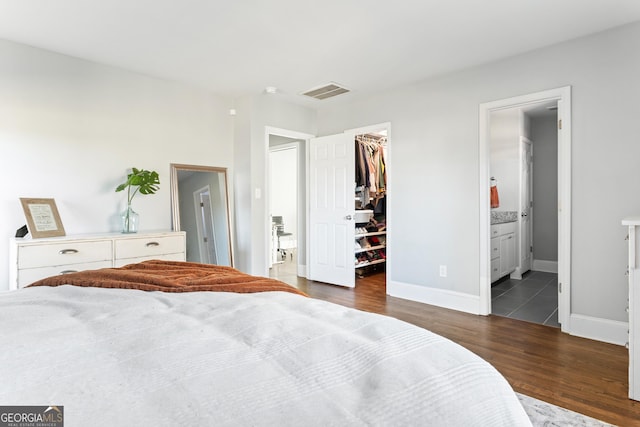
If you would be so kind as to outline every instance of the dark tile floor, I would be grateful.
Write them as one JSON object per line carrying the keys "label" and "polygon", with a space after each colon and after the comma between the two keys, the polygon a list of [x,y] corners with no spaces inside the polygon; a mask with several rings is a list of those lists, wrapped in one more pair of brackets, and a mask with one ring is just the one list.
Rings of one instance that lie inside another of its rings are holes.
{"label": "dark tile floor", "polygon": [[558,298],[557,289],[558,283],[557,274],[544,272],[530,271],[524,275],[522,280],[517,280],[506,278],[492,285],[492,314],[560,328],[558,321]]}

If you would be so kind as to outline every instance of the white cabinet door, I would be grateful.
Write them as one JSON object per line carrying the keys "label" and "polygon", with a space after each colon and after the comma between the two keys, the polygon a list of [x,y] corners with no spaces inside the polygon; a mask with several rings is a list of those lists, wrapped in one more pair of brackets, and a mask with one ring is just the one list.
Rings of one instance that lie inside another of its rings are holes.
{"label": "white cabinet door", "polygon": [[309,244],[309,279],[349,287],[355,287],[354,244],[355,229],[353,217],[355,213],[354,193],[355,171],[355,155],[354,142],[351,136],[344,134],[334,135],[311,139],[310,146],[309,175],[310,179],[309,194],[310,211],[309,220],[310,239]]}
{"label": "white cabinet door", "polygon": [[501,237],[501,260],[503,264],[500,269],[505,268],[500,274],[508,274],[514,271],[517,265],[517,256],[516,239],[514,233],[510,233]]}
{"label": "white cabinet door", "polygon": [[500,257],[499,268],[501,277],[508,273],[508,265],[509,259],[508,252],[508,239],[506,235],[500,237]]}

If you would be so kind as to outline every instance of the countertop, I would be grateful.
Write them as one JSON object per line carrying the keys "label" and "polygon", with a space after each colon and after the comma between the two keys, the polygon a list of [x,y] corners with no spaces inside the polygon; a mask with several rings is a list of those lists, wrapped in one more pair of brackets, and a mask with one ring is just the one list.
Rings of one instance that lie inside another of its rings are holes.
{"label": "countertop", "polygon": [[508,223],[517,221],[517,211],[491,211],[491,225],[503,223]]}

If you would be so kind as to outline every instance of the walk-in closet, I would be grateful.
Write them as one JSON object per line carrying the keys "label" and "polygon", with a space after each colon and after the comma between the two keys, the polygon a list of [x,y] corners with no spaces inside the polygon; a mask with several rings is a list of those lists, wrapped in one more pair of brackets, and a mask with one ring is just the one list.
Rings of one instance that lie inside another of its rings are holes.
{"label": "walk-in closet", "polygon": [[356,277],[362,277],[374,274],[385,274],[385,270],[387,255],[386,247],[387,237],[386,216],[387,194],[387,169],[386,156],[387,142],[386,131],[379,133],[369,133],[355,136],[355,210],[355,254],[354,258]]}

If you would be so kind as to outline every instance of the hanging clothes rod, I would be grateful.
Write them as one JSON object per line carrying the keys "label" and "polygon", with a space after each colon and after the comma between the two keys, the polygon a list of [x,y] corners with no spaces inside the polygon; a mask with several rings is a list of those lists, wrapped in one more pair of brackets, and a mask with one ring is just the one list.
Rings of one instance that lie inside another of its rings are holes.
{"label": "hanging clothes rod", "polygon": [[387,141],[386,137],[376,137],[368,135],[357,135],[356,137],[356,141],[366,144],[377,145],[385,145]]}

